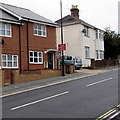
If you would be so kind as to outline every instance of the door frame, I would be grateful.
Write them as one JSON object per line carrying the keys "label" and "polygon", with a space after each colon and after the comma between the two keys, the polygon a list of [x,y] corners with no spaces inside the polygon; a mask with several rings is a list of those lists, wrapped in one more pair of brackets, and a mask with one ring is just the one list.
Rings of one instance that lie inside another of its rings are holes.
{"label": "door frame", "polygon": [[[55,68],[54,65],[55,65],[54,60],[55,57],[54,52],[47,52],[49,53],[47,54],[52,53],[53,57],[53,70]],[[48,69],[49,67],[49,59],[48,61]]]}

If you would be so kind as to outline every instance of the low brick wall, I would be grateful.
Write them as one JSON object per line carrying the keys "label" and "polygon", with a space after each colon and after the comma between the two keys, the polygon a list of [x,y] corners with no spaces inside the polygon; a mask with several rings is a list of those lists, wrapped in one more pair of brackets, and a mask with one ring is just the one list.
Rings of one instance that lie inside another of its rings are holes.
{"label": "low brick wall", "polygon": [[[20,70],[1,70],[0,75],[1,75],[1,79],[0,86],[10,85],[11,84],[17,84],[21,83],[28,82],[36,80],[45,79],[43,78],[48,78],[52,77],[61,76],[62,74],[61,70],[53,70],[45,69],[43,70],[34,70],[26,71],[28,70],[24,71],[21,75],[19,71]],[[65,66],[65,73],[70,74],[74,73],[75,71],[75,67],[72,65],[68,66]]]}
{"label": "low brick wall", "polygon": [[91,69],[96,69],[103,68],[111,66],[115,66],[119,65],[119,61],[117,60],[96,60],[92,59],[91,62]]}
{"label": "low brick wall", "polygon": [[[71,74],[75,73],[75,66],[73,65],[64,65],[64,73],[67,74]],[[62,66],[60,66],[60,67],[62,71]]]}
{"label": "low brick wall", "polygon": [[32,71],[26,71],[22,74],[19,73],[19,70],[11,70],[13,71],[7,70],[2,70],[0,73],[0,75],[2,75],[1,79],[0,86],[3,86],[13,84],[17,84],[21,83],[28,82],[36,80],[45,79],[43,78],[48,78],[52,77],[61,76],[61,70],[46,70],[48,69],[44,70]]}
{"label": "low brick wall", "polygon": [[12,77],[12,71],[8,70],[3,70],[5,71],[0,70],[0,77],[1,75],[0,82],[0,86],[8,85],[12,84],[12,79],[13,75]]}

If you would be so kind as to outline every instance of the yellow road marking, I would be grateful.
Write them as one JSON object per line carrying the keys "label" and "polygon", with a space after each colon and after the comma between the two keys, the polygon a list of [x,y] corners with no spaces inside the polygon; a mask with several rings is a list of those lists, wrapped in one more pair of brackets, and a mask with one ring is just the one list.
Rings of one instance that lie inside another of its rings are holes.
{"label": "yellow road marking", "polygon": [[95,120],[97,120],[108,114],[113,111],[113,109],[109,111],[104,114],[97,119]]}
{"label": "yellow road marking", "polygon": [[112,110],[110,110],[95,120],[102,120],[107,117],[111,115],[112,114],[118,110],[110,109]]}
{"label": "yellow road marking", "polygon": [[120,107],[120,103],[119,105],[116,107]]}
{"label": "yellow road marking", "polygon": [[117,111],[115,110],[113,111],[107,115],[103,117],[103,119],[109,116],[115,112]]}

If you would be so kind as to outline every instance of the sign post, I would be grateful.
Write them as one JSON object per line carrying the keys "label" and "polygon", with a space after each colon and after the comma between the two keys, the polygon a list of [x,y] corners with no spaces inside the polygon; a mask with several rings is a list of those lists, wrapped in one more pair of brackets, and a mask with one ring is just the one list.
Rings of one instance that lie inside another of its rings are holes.
{"label": "sign post", "polygon": [[[60,9],[61,15],[61,44],[64,44],[63,43],[63,31],[62,18],[62,0],[60,0],[60,7],[61,11]],[[65,76],[64,69],[64,51],[62,49],[62,76]],[[62,46],[63,45],[61,45],[61,46]]]}

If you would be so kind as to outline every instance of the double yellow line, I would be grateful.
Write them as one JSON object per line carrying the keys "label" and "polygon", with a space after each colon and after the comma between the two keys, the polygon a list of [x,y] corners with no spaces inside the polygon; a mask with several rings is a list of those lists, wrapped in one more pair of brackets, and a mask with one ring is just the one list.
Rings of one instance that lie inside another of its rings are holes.
{"label": "double yellow line", "polygon": [[[116,109],[112,109],[110,110],[95,120],[104,120],[105,119],[116,112],[118,111]],[[116,106],[119,107],[120,107],[120,103],[119,105]]]}

